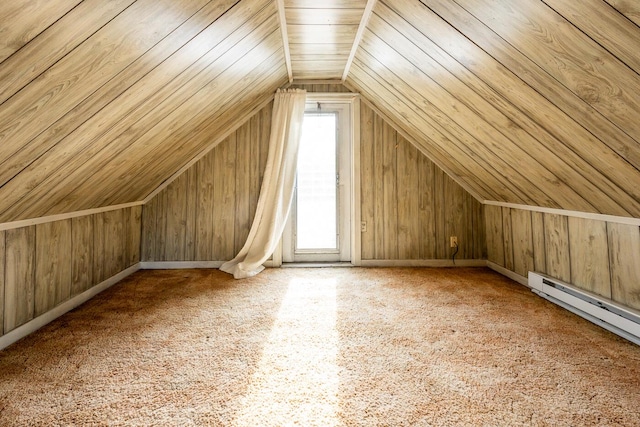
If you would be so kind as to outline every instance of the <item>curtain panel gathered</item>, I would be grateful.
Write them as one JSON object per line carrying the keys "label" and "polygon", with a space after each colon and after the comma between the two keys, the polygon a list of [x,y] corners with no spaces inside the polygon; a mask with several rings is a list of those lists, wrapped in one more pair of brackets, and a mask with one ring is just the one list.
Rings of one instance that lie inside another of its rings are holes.
{"label": "curtain panel gathered", "polygon": [[219,269],[231,274],[237,279],[250,277],[259,273],[264,269],[263,264],[273,253],[281,237],[290,211],[296,173],[298,150],[306,99],[306,91],[298,89],[277,90],[274,101],[268,157],[255,215],[246,243],[234,259],[223,264]]}

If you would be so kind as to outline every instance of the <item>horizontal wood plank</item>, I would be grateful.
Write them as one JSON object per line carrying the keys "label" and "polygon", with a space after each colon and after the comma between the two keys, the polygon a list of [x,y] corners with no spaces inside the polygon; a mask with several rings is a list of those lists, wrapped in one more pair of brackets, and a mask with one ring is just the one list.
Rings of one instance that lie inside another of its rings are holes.
{"label": "horizontal wood plank", "polygon": [[363,9],[331,8],[316,9],[310,12],[308,9],[292,8],[285,8],[285,14],[287,25],[359,25],[363,13]]}
{"label": "horizontal wood plank", "polygon": [[321,1],[313,0],[284,0],[285,8],[294,8],[315,9],[336,8],[351,9],[356,8],[364,9],[367,0],[325,0]]}

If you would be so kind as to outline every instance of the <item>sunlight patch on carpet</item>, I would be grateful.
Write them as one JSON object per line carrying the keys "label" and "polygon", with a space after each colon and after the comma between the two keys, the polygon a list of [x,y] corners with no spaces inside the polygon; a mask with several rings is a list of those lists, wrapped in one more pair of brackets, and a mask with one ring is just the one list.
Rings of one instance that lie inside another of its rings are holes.
{"label": "sunlight patch on carpet", "polygon": [[336,281],[332,279],[305,279],[293,278],[290,283],[272,330],[264,348],[262,356],[241,404],[242,409],[235,423],[236,426],[274,426],[278,425],[331,426],[338,425],[338,369],[336,361],[338,346],[338,334],[336,328]]}

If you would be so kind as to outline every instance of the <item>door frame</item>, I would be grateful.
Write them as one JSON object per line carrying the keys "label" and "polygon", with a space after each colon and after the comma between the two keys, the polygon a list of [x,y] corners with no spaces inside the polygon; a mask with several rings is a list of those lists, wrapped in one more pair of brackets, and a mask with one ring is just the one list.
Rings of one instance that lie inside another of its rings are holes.
{"label": "door frame", "polygon": [[[350,213],[349,217],[350,223],[349,239],[350,243],[350,260],[345,260],[356,267],[361,265],[361,222],[360,167],[360,95],[355,93],[317,93],[307,92],[307,103],[347,104],[348,108],[348,112],[350,123],[349,140],[347,143],[350,154],[350,166],[349,170],[350,176]],[[264,265],[271,267],[278,267],[282,266],[283,260],[283,246],[284,234],[272,256],[272,260]]]}

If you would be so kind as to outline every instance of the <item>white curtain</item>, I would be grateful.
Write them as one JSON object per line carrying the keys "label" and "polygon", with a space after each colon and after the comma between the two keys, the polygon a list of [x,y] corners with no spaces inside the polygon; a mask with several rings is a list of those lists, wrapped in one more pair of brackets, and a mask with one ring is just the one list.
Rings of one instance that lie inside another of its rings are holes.
{"label": "white curtain", "polygon": [[264,268],[262,264],[273,254],[283,232],[290,210],[297,164],[298,150],[306,99],[306,91],[298,89],[277,90],[274,101],[268,157],[255,216],[245,245],[234,259],[223,264],[219,269],[234,275],[235,279],[250,277],[260,273]]}

